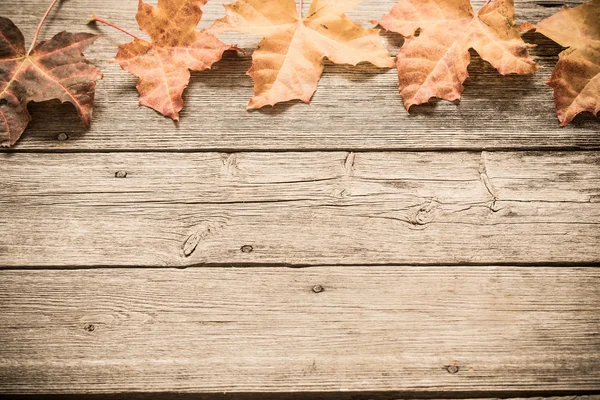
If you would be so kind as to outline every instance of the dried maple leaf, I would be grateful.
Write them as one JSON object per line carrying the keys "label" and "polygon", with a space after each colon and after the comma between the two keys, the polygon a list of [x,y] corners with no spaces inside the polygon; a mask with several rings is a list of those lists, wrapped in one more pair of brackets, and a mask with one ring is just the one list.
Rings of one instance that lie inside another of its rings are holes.
{"label": "dried maple leaf", "polygon": [[0,17],[0,146],[11,146],[19,139],[31,119],[27,109],[28,103],[32,101],[39,102],[55,99],[74,104],[83,122],[89,126],[91,120],[96,81],[102,77],[100,70],[89,63],[81,53],[99,36],[86,33],[75,33],[61,32],[51,39],[35,45],[40,29],[48,14],[58,0],[54,0],[47,10],[37,29],[30,49],[26,52],[23,34],[10,19]]}
{"label": "dried maple leaf", "polygon": [[564,8],[555,15],[544,20],[537,24],[537,31],[563,46],[568,48],[559,55],[559,60],[548,84],[554,88],[554,99],[558,117],[562,126],[568,125],[577,114],[588,111],[596,115],[600,112],[600,0],[594,0],[574,8]]}
{"label": "dried maple leaf", "polygon": [[464,89],[463,83],[468,77],[468,66],[470,62],[470,51],[471,47],[502,74],[531,74],[537,70],[537,66],[527,53],[528,45],[521,39],[519,26],[515,25],[515,14],[513,0],[497,0],[493,2],[488,1],[476,15],[469,0],[400,0],[380,22],[381,27],[396,32],[407,38],[397,57],[397,62],[400,90],[406,109],[413,105],[425,103],[435,97],[451,101],[459,100]]}
{"label": "dried maple leaf", "polygon": [[295,0],[241,0],[225,6],[227,14],[225,18],[217,21],[211,30],[216,33],[231,30],[260,35],[264,37],[254,54],[252,66],[248,73],[254,81],[254,95],[248,104],[247,109],[257,109],[261,107],[295,99],[308,103],[315,91],[323,70],[325,57],[337,64],[349,64],[354,65],[366,61],[383,68],[390,68],[394,66],[393,60],[380,41],[378,30],[366,29],[346,17],[344,13],[357,5],[361,0],[313,0],[307,17],[302,17],[302,2],[297,13]]}
{"label": "dried maple leaf", "polygon": [[216,62],[220,60],[225,51],[237,48],[234,46],[226,45],[205,30],[197,32],[195,29],[202,17],[201,7],[205,5],[208,0],[159,0],[156,8],[140,0],[136,17],[139,27],[151,37],[151,43],[98,17],[91,20],[104,23],[120,30],[134,37],[134,42],[120,45],[116,58],[121,67],[139,79],[137,86],[141,104],[175,120],[179,120],[179,112],[183,107],[182,95],[190,80],[190,70],[201,71],[208,69]]}

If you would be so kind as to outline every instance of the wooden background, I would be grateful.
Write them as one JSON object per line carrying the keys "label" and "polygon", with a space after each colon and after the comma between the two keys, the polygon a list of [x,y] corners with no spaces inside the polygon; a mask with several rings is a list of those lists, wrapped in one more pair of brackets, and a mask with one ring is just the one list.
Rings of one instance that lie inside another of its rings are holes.
{"label": "wooden background", "polygon": [[[600,376],[600,119],[581,114],[568,128],[558,127],[550,88],[544,85],[562,48],[537,33],[526,33],[525,39],[538,45],[531,53],[543,68],[534,76],[502,76],[474,54],[461,103],[435,102],[414,108],[410,116],[401,105],[395,70],[383,71],[366,64],[352,67],[328,64],[311,106],[293,102],[255,112],[244,111],[254,86],[245,74],[259,38],[229,33],[224,39],[239,45],[247,54],[228,53],[211,71],[193,74],[179,124],[139,106],[134,78],[109,61],[128,37],[107,27],[86,26],[92,11],[138,34],[135,0],[64,0],[51,15],[40,36],[44,39],[62,30],[96,32],[104,35],[86,54],[106,75],[98,86],[93,127],[84,129],[71,105],[54,102],[29,105],[33,121],[17,145],[0,153],[0,394],[35,398],[39,395],[91,395],[100,398],[208,396],[212,398],[302,396],[333,398],[575,396],[599,400]],[[47,1],[1,0],[0,15],[13,19],[30,41]],[[515,0],[519,22],[536,22],[557,12],[563,1]],[[394,1],[366,0],[348,15],[366,25],[390,9]],[[200,27],[206,27],[223,14],[222,1],[211,0]],[[382,34],[393,55],[403,41],[395,34]]]}

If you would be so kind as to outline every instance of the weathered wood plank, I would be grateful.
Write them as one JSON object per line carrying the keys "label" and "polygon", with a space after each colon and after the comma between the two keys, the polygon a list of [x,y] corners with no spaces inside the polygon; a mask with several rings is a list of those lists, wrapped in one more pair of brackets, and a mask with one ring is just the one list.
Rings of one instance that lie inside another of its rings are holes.
{"label": "weathered wood plank", "polygon": [[[134,78],[109,61],[113,58],[118,44],[129,40],[123,34],[103,26],[99,30],[104,36],[89,52],[90,59],[102,68],[106,78],[99,84],[93,125],[90,131],[85,132],[72,107],[55,103],[30,106],[34,119],[16,150],[132,150],[155,149],[171,150],[318,149],[486,149],[531,148],[600,148],[600,121],[588,115],[579,117],[572,126],[561,129],[556,119],[551,88],[545,85],[561,49],[539,34],[528,34],[527,39],[539,46],[531,51],[544,68],[533,77],[511,76],[503,77],[476,56],[470,69],[472,77],[467,82],[464,100],[458,105],[444,102],[416,107],[410,117],[404,110],[397,92],[397,78],[394,70],[384,72],[365,64],[356,68],[328,65],[312,105],[285,104],[258,112],[246,113],[245,106],[252,93],[252,81],[244,74],[249,68],[252,51],[259,39],[239,34],[230,34],[226,37],[246,50],[246,55],[228,55],[209,72],[195,74],[185,96],[185,106],[180,123],[175,124],[148,109],[139,107]],[[48,36],[64,29],[95,31],[84,24],[93,11],[100,13],[116,23],[135,32],[139,32],[135,21],[136,1],[106,0],[92,0],[84,2],[65,1],[44,29],[43,36]],[[12,18],[30,39],[47,2],[38,0],[33,7],[30,0],[3,0],[0,4],[0,15]],[[516,0],[519,19],[535,22],[556,12],[557,8],[547,6],[561,1]],[[361,23],[380,18],[395,2],[391,0],[365,0],[351,16]],[[214,0],[207,5],[202,27],[206,27],[223,14],[222,1]],[[385,40],[394,55],[402,42],[399,36],[388,34]],[[61,141],[57,139],[60,134],[68,134],[69,140]],[[477,0],[475,4],[480,7],[484,0]],[[583,1],[567,2],[575,6]]]}
{"label": "weathered wood plank", "polygon": [[302,269],[270,268],[234,269],[214,268],[179,270],[120,269],[0,271],[0,393],[92,393],[141,391],[224,392],[396,391],[401,393],[420,392],[471,392],[572,391],[595,390],[600,386],[600,268],[431,267],[382,267],[329,267]]}
{"label": "weathered wood plank", "polygon": [[[226,400],[230,399],[241,400],[302,400],[309,396],[313,400],[403,400],[400,396],[404,395],[407,400],[414,400],[413,393],[386,392],[382,391],[368,392],[350,392],[346,391],[328,392],[300,392],[276,393],[270,392],[257,392],[233,393],[229,392],[217,393],[192,393],[171,392],[167,393],[145,392],[86,394],[14,394],[9,397],[15,400],[66,400],[153,400],[159,397],[163,400],[196,400],[200,398],[204,400]],[[555,392],[544,392],[548,395],[541,396],[522,391],[519,398],[509,397],[515,395],[505,392],[492,392],[480,393],[472,392],[464,393],[454,392],[452,398],[444,397],[444,392],[419,392],[426,400],[453,400],[457,399],[466,400],[579,400],[600,400],[600,395],[588,394],[593,392]],[[504,397],[496,397],[500,394]]]}
{"label": "weathered wood plank", "polygon": [[0,154],[1,195],[0,200],[0,265],[7,267],[50,266],[188,266],[207,264],[447,264],[528,263],[595,263],[600,261],[600,152],[538,152],[380,153],[311,152],[305,153],[174,153],[40,154]]}
{"label": "weathered wood plank", "polygon": [[[381,391],[362,392],[335,391],[323,392],[290,392],[286,393],[270,392],[251,392],[237,393],[225,392],[221,393],[167,392],[129,392],[125,393],[47,394],[43,393],[35,394],[10,394],[10,400],[78,400],[82,399],[89,400],[155,400],[158,396],[162,400],[195,400],[199,398],[203,400],[302,400],[309,396],[311,400],[403,400],[401,396],[405,396],[407,400],[414,400],[414,392],[405,393]],[[544,396],[540,396],[534,392],[519,392],[519,398],[509,397],[516,395],[505,392],[491,392],[479,393],[471,391],[467,393],[453,392],[451,398],[445,397],[443,392],[420,391],[419,395],[428,400],[537,400],[600,400],[600,395],[588,394],[596,391],[573,392],[569,391],[565,392],[561,391],[555,392],[545,391]]]}

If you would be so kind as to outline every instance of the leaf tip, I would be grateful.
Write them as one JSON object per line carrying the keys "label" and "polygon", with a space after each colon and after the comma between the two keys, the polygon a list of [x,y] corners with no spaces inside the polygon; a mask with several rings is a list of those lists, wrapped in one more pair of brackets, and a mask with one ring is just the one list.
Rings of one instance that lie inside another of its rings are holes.
{"label": "leaf tip", "polygon": [[396,67],[397,63],[396,65],[397,60],[396,57],[392,57],[390,56],[386,61],[382,67],[383,68],[387,68],[391,69]]}
{"label": "leaf tip", "polygon": [[409,103],[405,102],[404,101],[404,105],[405,109],[409,115],[411,112],[411,108],[415,105],[417,104],[410,102]]}
{"label": "leaf tip", "polygon": [[518,27],[520,31],[524,33],[526,32],[535,31],[537,27],[534,24],[527,22],[526,23],[520,24]]}
{"label": "leaf tip", "polygon": [[249,111],[253,111],[258,109],[262,107],[257,107],[256,102],[254,98],[254,97],[247,103],[246,108],[246,110]]}
{"label": "leaf tip", "polygon": [[247,53],[241,48],[237,46],[239,45],[235,44],[232,44],[228,50],[241,52],[241,53],[245,55]]}

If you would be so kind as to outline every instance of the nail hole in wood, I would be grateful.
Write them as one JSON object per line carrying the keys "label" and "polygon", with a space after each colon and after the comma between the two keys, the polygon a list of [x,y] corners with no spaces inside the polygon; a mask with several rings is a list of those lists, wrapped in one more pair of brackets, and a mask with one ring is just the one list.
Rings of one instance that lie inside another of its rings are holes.
{"label": "nail hole in wood", "polygon": [[115,177],[118,178],[126,178],[127,176],[127,172],[122,170],[115,172]]}
{"label": "nail hole in wood", "polygon": [[65,141],[69,139],[69,136],[65,133],[61,133],[57,135],[57,140],[61,141]]}
{"label": "nail hole in wood", "polygon": [[253,247],[250,245],[245,245],[241,247],[241,251],[244,253],[251,253],[253,251]]}
{"label": "nail hole in wood", "polygon": [[93,332],[95,330],[95,326],[92,324],[88,324],[84,326],[84,330],[88,332]]}
{"label": "nail hole in wood", "polygon": [[324,291],[325,290],[323,286],[319,285],[315,285],[314,287],[313,285],[312,291],[315,293],[320,293]]}

